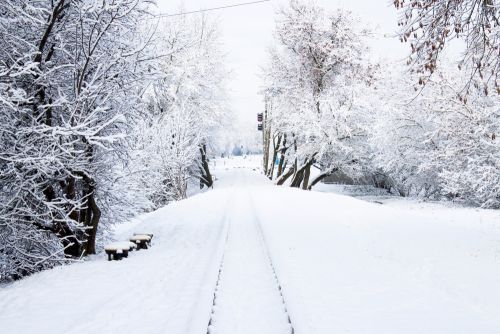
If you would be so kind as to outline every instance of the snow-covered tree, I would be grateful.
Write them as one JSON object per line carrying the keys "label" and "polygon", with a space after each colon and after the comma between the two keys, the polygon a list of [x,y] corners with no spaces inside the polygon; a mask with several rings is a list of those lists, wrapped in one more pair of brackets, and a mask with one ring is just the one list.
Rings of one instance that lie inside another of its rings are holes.
{"label": "snow-covered tree", "polygon": [[115,167],[123,155],[126,125],[135,115],[134,105],[139,102],[139,84],[143,77],[142,56],[148,38],[143,20],[153,2],[148,0],[78,1],[61,0],[29,2],[14,0],[0,2],[0,33],[2,37],[0,61],[0,256],[2,265],[0,272],[3,278],[16,278],[59,263],[67,258],[95,253],[98,230],[107,226],[115,217],[110,209],[121,197],[114,192]]}
{"label": "snow-covered tree", "polygon": [[134,168],[140,176],[142,186],[149,194],[154,208],[164,205],[173,200],[185,198],[189,179],[197,178],[202,186],[212,187],[213,181],[208,163],[208,152],[214,142],[214,136],[224,123],[228,110],[225,100],[225,83],[227,75],[221,50],[220,38],[216,23],[204,17],[182,17],[168,22],[159,30],[162,37],[158,40],[157,49],[168,56],[161,56],[152,71],[156,78],[152,83],[151,89],[147,92],[148,114],[136,127],[137,139],[134,148]]}
{"label": "snow-covered tree", "polygon": [[467,76],[465,80],[465,87],[469,88],[471,83],[480,84],[485,93],[493,86],[500,95],[500,2],[496,0],[394,0],[394,4],[402,13],[399,23],[401,30],[401,41],[410,43],[412,52],[409,62],[420,74],[420,82],[425,83],[430,75],[436,70],[440,56],[451,41],[457,39],[465,43],[463,55],[459,66],[467,71]]}
{"label": "snow-covered tree", "polygon": [[[295,187],[309,188],[326,176],[339,169],[351,169],[358,166],[363,156],[360,138],[364,136],[365,114],[358,100],[358,93],[370,80],[370,67],[364,57],[366,50],[363,40],[366,31],[359,29],[351,13],[344,10],[327,13],[312,2],[292,0],[287,7],[279,11],[276,26],[275,45],[270,52],[270,60],[264,71],[266,82],[263,93],[266,100],[265,127],[264,139],[267,144],[264,148],[265,156],[264,166],[269,177],[274,178],[275,163],[278,158],[277,184],[283,184],[291,178],[290,184]],[[314,180],[309,180],[311,167],[316,164],[322,171]]]}
{"label": "snow-covered tree", "polygon": [[499,130],[500,104],[496,98],[486,95],[479,85],[473,85],[466,100],[462,97],[460,84],[466,79],[465,73],[441,65],[423,89],[414,86],[414,77],[406,75],[403,70],[394,70],[379,81],[382,104],[376,108],[375,124],[370,139],[374,153],[374,166],[389,178],[385,186],[404,196],[421,196],[439,199],[444,197],[468,204],[496,208],[500,206],[499,188],[500,174],[498,167],[500,163],[500,145],[497,136]]}

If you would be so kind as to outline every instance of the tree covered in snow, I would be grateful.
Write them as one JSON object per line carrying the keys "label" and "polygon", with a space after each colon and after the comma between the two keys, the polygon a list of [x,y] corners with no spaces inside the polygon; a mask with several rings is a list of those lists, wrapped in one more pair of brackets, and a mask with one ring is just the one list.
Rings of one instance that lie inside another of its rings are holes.
{"label": "tree covered in snow", "polygon": [[401,68],[387,73],[378,81],[381,104],[376,108],[372,135],[370,139],[374,153],[374,166],[389,178],[384,186],[403,196],[422,196],[436,199],[445,198],[479,206],[496,208],[500,207],[499,185],[500,179],[500,144],[497,138],[500,124],[500,104],[497,98],[486,95],[482,89],[471,88],[467,100],[462,97],[460,84],[468,79],[463,72],[442,65],[428,82],[423,90],[415,85],[414,77],[406,75]]}
{"label": "tree covered in snow", "polygon": [[151,15],[155,2],[150,0],[45,0],[34,2],[7,0],[0,3],[0,188],[0,279],[14,279],[97,251],[96,243],[115,222],[186,196],[186,182],[189,177],[197,177],[209,186],[212,181],[206,157],[221,117],[226,111],[223,94],[225,73],[216,26],[204,19],[164,21]]}
{"label": "tree covered in snow", "polygon": [[143,21],[150,8],[150,0],[79,1],[64,0],[28,2],[13,0],[5,0],[0,5],[0,35],[2,39],[0,57],[0,242],[1,273],[3,277],[18,277],[61,262],[66,258],[95,253],[98,228],[109,223],[113,214],[107,209],[121,197],[113,193],[114,167],[122,155],[126,125],[134,116],[134,106],[139,99],[139,84],[143,77],[141,59],[148,37]]}
{"label": "tree covered in snow", "polygon": [[[358,95],[370,81],[370,67],[365,58],[367,50],[363,42],[363,37],[367,32],[358,28],[352,13],[340,9],[332,13],[327,13],[312,2],[292,0],[287,7],[282,8],[279,12],[276,24],[275,45],[270,51],[270,59],[263,73],[266,83],[263,92],[266,104],[264,135],[265,142],[264,153],[264,166],[269,178],[276,177],[278,185],[289,181],[291,186],[306,189],[320,181],[324,177],[339,169],[356,169],[360,167],[366,145],[362,139],[365,135],[366,114]],[[310,181],[311,168],[315,164],[321,169],[320,175]]]}
{"label": "tree covered in snow", "polygon": [[[381,61],[375,65],[365,60],[366,49],[363,44],[364,31],[359,29],[350,14],[342,10],[329,14],[309,1],[290,1],[289,5],[278,13],[275,42],[263,74],[266,84],[263,90],[266,104],[264,115],[264,167],[266,174],[280,185],[284,184],[309,189],[327,175],[340,171],[352,178],[360,177],[374,186],[385,188],[399,195],[451,200],[484,207],[500,208],[499,186],[500,176],[499,167],[500,152],[498,139],[500,104],[496,94],[490,95],[487,88],[495,86],[498,65],[497,24],[492,22],[497,15],[497,6],[488,1],[469,8],[470,1],[456,1],[446,9],[443,2],[400,2],[396,5],[405,10],[406,15],[401,24],[407,29],[404,40],[412,39],[416,71],[408,71],[398,64]],[[463,65],[469,71],[461,71],[444,60],[438,61],[441,50],[451,36],[446,35],[445,23],[462,21],[464,13],[472,13],[470,20],[479,20],[483,26],[479,28],[466,23],[454,33],[454,37],[467,33],[468,46]],[[320,171],[310,180],[310,166],[316,166]],[[485,44],[478,44],[479,33],[486,34],[482,40]],[[449,18],[439,16],[438,11],[452,10],[443,14]],[[444,21],[442,31],[436,24]],[[465,95],[463,90],[464,82],[468,87]],[[432,43],[441,43],[437,50]],[[422,79],[424,73],[430,74]]]}
{"label": "tree covered in snow", "polygon": [[147,194],[154,207],[159,207],[171,201],[185,198],[189,179],[198,179],[201,186],[212,187],[213,181],[208,162],[208,154],[214,143],[214,137],[224,123],[228,110],[225,99],[225,80],[227,76],[217,25],[204,17],[182,17],[167,22],[159,29],[161,38],[157,41],[157,47],[160,53],[158,60],[151,70],[155,78],[145,97],[148,106],[147,113],[135,128],[137,139],[133,148],[134,156],[132,160],[133,170],[137,171],[143,192]]}
{"label": "tree covered in snow", "polygon": [[[366,91],[365,99],[373,124],[368,132],[370,162],[365,166],[373,177],[373,184],[387,189],[402,196],[418,196],[436,199],[445,198],[473,205],[496,208],[500,207],[498,185],[500,180],[499,163],[500,152],[497,138],[500,110],[497,94],[490,94],[492,88],[498,90],[499,48],[499,5],[494,1],[461,0],[457,1],[394,1],[395,6],[403,13],[398,24],[402,30],[401,41],[410,43],[412,52],[407,64],[411,65],[410,74],[398,64],[382,62],[374,76],[374,89]],[[447,46],[454,39],[465,41],[465,51],[457,69],[443,54]]]}
{"label": "tree covered in snow", "polygon": [[410,43],[412,54],[408,62],[413,65],[419,75],[420,83],[425,83],[438,66],[438,60],[448,44],[455,39],[459,39],[465,43],[465,51],[461,60],[459,66],[467,71],[467,75],[464,79],[466,90],[473,84],[480,87],[486,95],[492,87],[500,94],[500,2],[496,0],[394,0],[394,4],[402,13],[399,24],[402,30],[401,41]]}

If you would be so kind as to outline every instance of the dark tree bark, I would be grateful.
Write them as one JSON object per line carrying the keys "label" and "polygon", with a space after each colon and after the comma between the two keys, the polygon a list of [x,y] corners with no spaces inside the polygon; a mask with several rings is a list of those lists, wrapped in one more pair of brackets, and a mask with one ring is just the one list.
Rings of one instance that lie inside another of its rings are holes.
{"label": "dark tree bark", "polygon": [[304,171],[304,174],[302,188],[303,190],[307,190],[308,189],[308,185],[310,176],[310,172],[312,164],[310,165],[308,165]]}
{"label": "dark tree bark", "polygon": [[86,230],[87,238],[83,250],[82,254],[85,255],[96,254],[96,240],[99,221],[101,216],[101,212],[95,200],[95,189],[92,184],[89,189],[91,193],[88,198],[87,205],[87,219],[86,223],[87,231]]}
{"label": "dark tree bark", "polygon": [[[85,205],[86,207],[81,214],[80,220],[85,226],[84,236],[80,238],[80,255],[88,255],[96,253],[96,240],[98,227],[101,216],[101,212],[96,201],[96,189],[95,180],[85,172],[79,172],[76,174],[82,178],[82,197],[86,199]],[[84,137],[82,140],[86,147],[85,153],[90,165],[94,159],[94,148]]]}
{"label": "dark tree bark", "polygon": [[[317,154],[318,153],[314,153],[310,158],[306,159],[306,160],[303,165],[299,168],[295,174],[291,184],[291,188],[292,187],[300,188],[303,183],[303,182],[308,183],[309,181],[310,174],[310,170],[311,166],[315,163],[315,158]],[[307,183],[304,188],[304,184],[301,188],[306,189],[307,189]]]}
{"label": "dark tree bark", "polygon": [[288,171],[279,178],[277,182],[277,185],[282,185],[294,174],[295,170],[295,169],[292,165],[292,167],[288,169]]}
{"label": "dark tree bark", "polygon": [[64,4],[66,0],[61,0],[53,7],[53,11],[51,14],[50,18],[49,18],[47,27],[42,37],[38,46],[38,53],[35,57],[34,61],[38,63],[42,62],[44,52],[50,36],[52,32],[57,21],[61,19],[62,14],[64,10],[68,5]]}
{"label": "dark tree bark", "polygon": [[[44,63],[49,62],[52,58],[54,54],[55,48],[54,44],[50,42],[51,37],[54,33],[56,26],[63,18],[65,9],[69,7],[67,0],[60,0],[53,4],[52,11],[47,21],[47,24],[38,44],[38,52],[34,58],[34,62],[38,64],[39,70],[43,72]],[[33,94],[37,101],[33,105],[33,112],[34,118],[50,127],[53,126],[53,120],[52,99],[47,93],[45,85],[36,85]],[[65,251],[65,255],[71,257],[79,256],[80,250],[80,243],[74,232],[67,223],[60,221],[52,221],[50,230],[60,239]],[[66,187],[63,181],[48,179],[46,181],[47,185],[43,191],[46,199],[49,202],[56,200],[57,196],[55,187],[59,184],[61,189],[56,191],[65,193],[66,198],[74,199],[75,195],[75,187],[74,180]],[[68,206],[68,216],[76,222],[78,219],[78,214],[72,207]],[[35,74],[33,80],[34,83],[39,78],[39,74]],[[53,216],[57,217],[59,214],[54,211]],[[49,105],[49,107],[44,106]]]}
{"label": "dark tree bark", "polygon": [[272,159],[270,167],[270,169],[268,172],[268,176],[270,180],[272,180],[274,176],[275,165],[275,161],[276,161],[280,145],[281,145],[282,136],[283,135],[279,134],[274,138],[273,139],[273,152]]}
{"label": "dark tree bark", "polygon": [[304,178],[304,172],[305,171],[301,170],[296,173],[295,174],[293,178],[290,186],[294,188],[299,188]]}
{"label": "dark tree bark", "polygon": [[199,149],[200,151],[201,156],[200,171],[200,190],[201,188],[202,190],[205,185],[208,189],[209,188],[213,187],[213,183],[214,183],[212,174],[211,173],[209,167],[209,162],[207,158],[206,151],[206,144],[202,144]]}
{"label": "dark tree bark", "polygon": [[283,136],[283,146],[280,151],[281,155],[280,154],[280,159],[278,167],[277,175],[278,179],[282,174],[284,169],[285,161],[286,157],[285,156],[287,149],[286,145],[287,143],[287,137],[286,132]]}
{"label": "dark tree bark", "polygon": [[333,173],[337,171],[338,171],[338,167],[327,172],[322,173],[316,177],[315,177],[311,183],[307,188],[309,190],[310,190],[318,183]]}
{"label": "dark tree bark", "polygon": [[[52,221],[51,223],[52,227],[42,229],[52,231],[59,239],[64,248],[64,252],[66,256],[71,257],[75,257],[79,255],[80,245],[77,238],[74,233],[71,229],[65,222],[61,221]],[[45,188],[43,192],[48,202],[51,202],[55,200],[56,196],[53,186],[49,184]],[[58,216],[57,212],[52,213],[56,216]],[[36,227],[40,227],[39,225]]]}

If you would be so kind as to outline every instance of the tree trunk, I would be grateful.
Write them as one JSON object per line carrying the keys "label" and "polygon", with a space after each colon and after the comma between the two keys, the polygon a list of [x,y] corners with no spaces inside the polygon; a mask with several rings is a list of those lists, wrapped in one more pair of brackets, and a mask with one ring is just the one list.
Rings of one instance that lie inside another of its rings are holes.
{"label": "tree trunk", "polygon": [[275,138],[273,138],[273,152],[271,164],[268,174],[269,179],[272,180],[274,176],[275,164],[275,162],[277,158],[279,148],[281,144],[282,136],[280,135],[277,136],[277,142]]}
{"label": "tree trunk", "polygon": [[[57,237],[60,241],[64,249],[65,255],[69,257],[75,257],[79,255],[79,249],[80,245],[77,238],[74,233],[65,222],[61,219],[58,221],[52,221],[52,228],[42,228],[45,230],[49,230],[53,232]],[[51,202],[55,200],[56,196],[54,189],[51,185],[47,185],[43,191],[45,197],[47,202]],[[57,212],[52,213],[56,216],[58,216]],[[36,226],[39,228],[41,226]]]}
{"label": "tree trunk", "polygon": [[211,174],[209,166],[209,162],[206,155],[206,144],[202,144],[199,149],[201,154],[200,175],[200,190],[201,188],[202,190],[205,185],[208,189],[209,188],[213,187],[213,182],[214,184],[213,178]]}
{"label": "tree trunk", "polygon": [[290,169],[277,180],[277,185],[282,185],[294,174],[295,170],[293,166]]}
{"label": "tree trunk", "polygon": [[294,188],[300,188],[301,183],[304,178],[304,172],[302,171],[298,171],[300,172],[297,172],[292,180],[291,184],[290,186]]}
{"label": "tree trunk", "polygon": [[87,205],[88,205],[87,224],[86,223],[87,229],[87,239],[83,250],[82,255],[96,254],[96,241],[98,225],[101,217],[101,212],[95,200],[95,188],[93,185],[90,187],[91,191],[91,195],[89,195]]}
{"label": "tree trunk", "polygon": [[[303,166],[298,169],[294,176],[291,186],[292,187],[300,188],[303,181],[308,182],[310,174],[310,167],[314,164],[317,153],[314,153],[311,158],[307,159],[306,160]],[[308,187],[306,185],[306,188],[302,187],[305,189]]]}
{"label": "tree trunk", "polygon": [[278,179],[282,174],[284,169],[285,159],[285,154],[287,150],[286,144],[287,142],[287,137],[286,132],[283,136],[283,146],[281,150],[281,154],[279,163],[278,167],[277,176]]}
{"label": "tree trunk", "polygon": [[339,168],[334,168],[326,172],[321,173],[321,174],[314,178],[310,185],[309,185],[307,189],[310,190],[318,183],[333,173],[339,170],[337,169]]}
{"label": "tree trunk", "polygon": [[[80,256],[94,254],[96,253],[96,240],[98,227],[101,216],[101,212],[96,201],[96,186],[95,181],[88,173],[82,172],[78,174],[82,179],[82,198],[86,198],[84,214],[80,218],[85,227],[83,242],[81,242],[81,247]],[[83,137],[82,141],[87,146],[85,152],[88,164],[92,165],[94,161],[94,148],[92,144],[89,144],[87,140]]]}
{"label": "tree trunk", "polygon": [[[64,187],[62,186],[60,187],[64,189],[64,191],[67,199],[72,200],[76,199],[76,181],[74,177],[72,176],[67,177],[65,184],[64,182],[61,183],[64,183]],[[79,220],[79,213],[72,205],[68,205],[68,214],[69,218],[76,222],[80,221]]]}
{"label": "tree trunk", "polygon": [[[70,5],[65,2],[68,0],[60,0],[56,3],[52,2],[52,11],[48,17],[46,27],[38,43],[37,47],[38,51],[33,60],[38,66],[38,70],[33,76],[33,82],[36,82],[40,75],[45,70],[42,62],[49,62],[54,54],[54,45],[50,45],[50,37],[54,34],[57,29],[56,25],[62,19],[64,10]],[[74,231],[70,227],[64,220],[58,212],[52,212],[52,216],[61,218],[51,222],[52,227],[48,229],[58,237],[64,249],[65,255],[71,257],[78,256],[80,245]],[[53,127],[53,111],[51,106],[53,102],[51,97],[47,97],[45,85],[34,85],[33,97],[37,100],[33,103],[33,117],[39,122],[44,122],[46,126]],[[48,203],[55,201],[57,196],[55,188],[58,183],[55,179],[47,180],[47,184],[43,191],[45,197]],[[71,219],[74,219],[77,215],[73,208],[68,206],[68,213]],[[63,192],[66,189],[62,188]]]}
{"label": "tree trunk", "polygon": [[284,172],[287,168],[288,164],[288,161],[285,157],[283,164],[282,172],[283,170]]}
{"label": "tree trunk", "polygon": [[311,166],[313,164],[309,165],[308,165],[304,171],[304,174],[302,188],[303,190],[307,190],[308,189],[308,185],[310,176]]}
{"label": "tree trunk", "polygon": [[280,159],[277,172],[277,178],[279,178],[282,174],[284,169],[285,157],[283,153],[280,158]]}

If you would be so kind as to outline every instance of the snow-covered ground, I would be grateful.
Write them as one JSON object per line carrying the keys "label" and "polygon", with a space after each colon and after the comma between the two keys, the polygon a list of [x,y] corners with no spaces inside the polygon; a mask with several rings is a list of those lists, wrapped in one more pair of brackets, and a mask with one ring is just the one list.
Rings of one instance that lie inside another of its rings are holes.
{"label": "snow-covered ground", "polygon": [[132,252],[127,260],[108,263],[103,253],[86,262],[53,269],[0,288],[0,333],[140,333],[199,334],[274,333],[317,334],[345,333],[364,334],[443,334],[499,334],[500,328],[500,211],[461,208],[402,200],[385,201],[382,205],[335,193],[311,192],[274,186],[260,174],[259,157],[215,160],[214,173],[218,180],[214,189],[146,215],[116,229],[116,240],[125,240],[134,232],[154,232],[153,247],[147,251]]}

